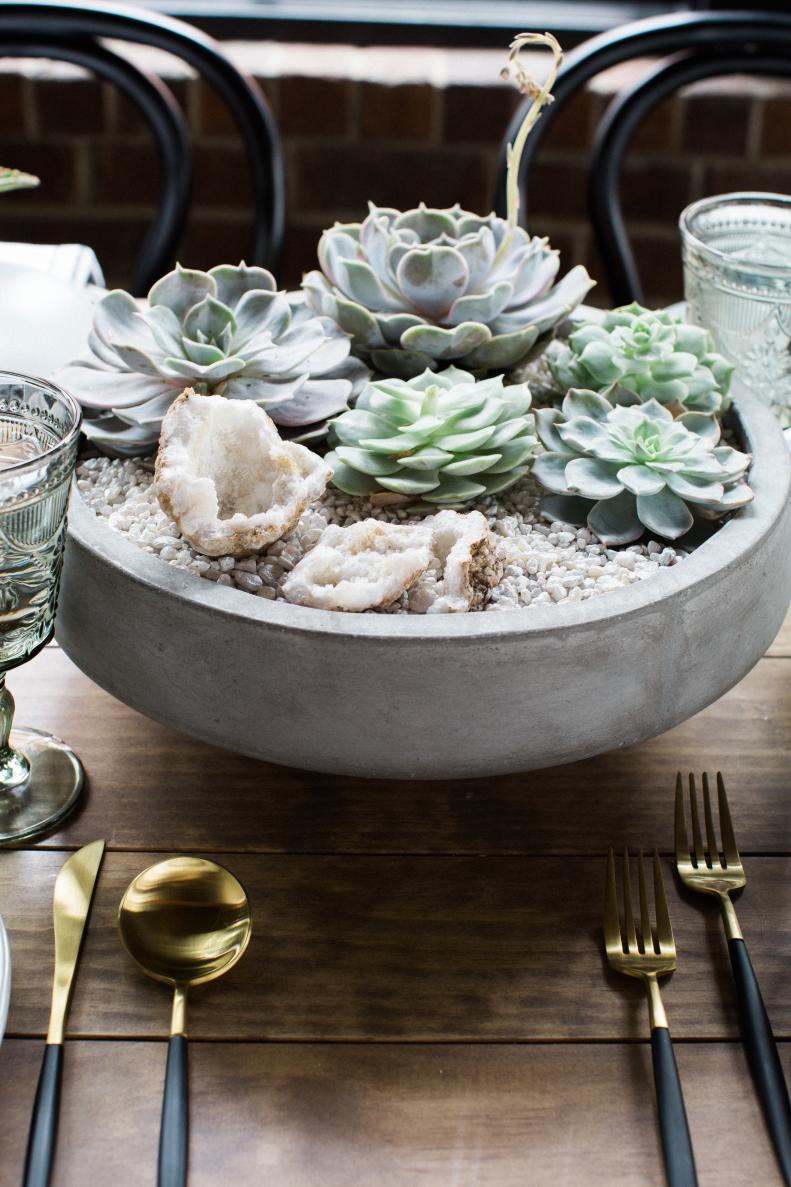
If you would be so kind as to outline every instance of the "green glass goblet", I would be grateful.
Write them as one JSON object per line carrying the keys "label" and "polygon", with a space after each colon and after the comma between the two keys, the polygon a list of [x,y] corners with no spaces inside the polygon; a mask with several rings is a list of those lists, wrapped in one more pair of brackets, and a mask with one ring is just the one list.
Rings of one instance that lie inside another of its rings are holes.
{"label": "green glass goblet", "polygon": [[0,371],[0,844],[12,843],[48,831],[74,807],[83,785],[83,769],[76,755],[59,739],[35,729],[12,729],[14,701],[5,684],[6,672],[36,655],[53,637],[57,595],[65,540],[66,512],[77,452],[80,423],[80,407],[70,395],[44,380]]}

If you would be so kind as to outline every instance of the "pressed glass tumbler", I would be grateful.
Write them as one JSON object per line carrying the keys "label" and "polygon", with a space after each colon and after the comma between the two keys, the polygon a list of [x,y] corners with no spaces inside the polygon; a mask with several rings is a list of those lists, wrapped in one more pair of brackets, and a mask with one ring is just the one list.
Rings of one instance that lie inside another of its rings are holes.
{"label": "pressed glass tumbler", "polygon": [[79,796],[83,781],[82,765],[70,749],[58,739],[35,729],[11,729],[15,701],[5,686],[5,673],[35,655],[52,637],[65,537],[66,510],[78,446],[80,407],[69,394],[42,380],[0,371],[0,843],[8,843],[45,832],[70,811]]}
{"label": "pressed glass tumbler", "polygon": [[761,399],[773,408],[785,428],[791,425],[791,197],[772,193],[738,192],[703,199],[687,207],[680,216],[685,293],[689,320],[708,329],[714,337],[716,349],[732,362],[740,379]]}

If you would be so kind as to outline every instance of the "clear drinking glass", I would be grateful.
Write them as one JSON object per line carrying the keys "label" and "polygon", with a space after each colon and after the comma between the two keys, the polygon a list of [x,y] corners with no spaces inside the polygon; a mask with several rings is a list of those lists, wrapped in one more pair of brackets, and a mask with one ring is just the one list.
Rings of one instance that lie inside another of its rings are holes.
{"label": "clear drinking glass", "polygon": [[737,192],[704,199],[687,207],[680,216],[685,292],[689,320],[708,329],[714,337],[716,349],[734,363],[739,378],[777,413],[783,427],[791,427],[791,196],[756,192]]}
{"label": "clear drinking glass", "polygon": [[58,739],[34,729],[15,729],[11,736],[14,702],[4,683],[6,672],[34,656],[52,637],[65,537],[66,511],[78,444],[81,408],[71,396],[44,380],[0,371],[0,844],[15,841],[46,831],[69,812],[79,796],[83,781],[82,765],[70,749]]}

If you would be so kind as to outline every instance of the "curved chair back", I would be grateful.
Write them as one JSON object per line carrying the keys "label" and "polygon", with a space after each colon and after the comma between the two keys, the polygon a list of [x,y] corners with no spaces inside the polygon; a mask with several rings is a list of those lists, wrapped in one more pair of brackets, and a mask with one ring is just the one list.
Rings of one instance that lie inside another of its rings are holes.
{"label": "curved chair back", "polygon": [[[726,12],[673,15],[631,23],[587,41],[567,55],[554,87],[555,101],[545,109],[530,135],[520,164],[521,222],[527,215],[530,172],[541,144],[565,103],[598,74],[623,62],[643,57],[673,58],[648,68],[648,73],[611,103],[599,123],[591,154],[588,197],[590,217],[614,304],[643,299],[643,291],[622,215],[618,184],[623,157],[640,124],[660,102],[685,85],[713,76],[739,72],[791,77],[791,16],[771,13]],[[514,138],[530,100],[524,100],[512,119],[501,147],[497,171],[495,208],[499,214],[505,214],[506,147]]]}
{"label": "curved chair back", "polygon": [[185,23],[152,12],[119,5],[35,0],[0,0],[0,56],[50,57],[78,64],[114,84],[137,106],[152,131],[163,166],[164,190],[160,205],[139,254],[131,288],[135,294],[145,293],[152,283],[172,266],[176,246],[184,227],[191,195],[191,150],[185,117],[168,88],[104,46],[101,39],[111,39],[152,46],[184,60],[205,79],[227,106],[241,133],[251,174],[253,193],[253,238],[248,262],[277,268],[282,250],[285,215],[285,190],[282,151],[275,121],[260,88],[241,74],[212,39]]}

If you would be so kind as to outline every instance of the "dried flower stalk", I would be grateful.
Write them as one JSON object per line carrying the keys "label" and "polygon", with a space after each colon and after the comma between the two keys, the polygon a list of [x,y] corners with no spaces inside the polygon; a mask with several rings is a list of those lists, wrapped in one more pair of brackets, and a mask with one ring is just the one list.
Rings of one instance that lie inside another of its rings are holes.
{"label": "dried flower stalk", "polygon": [[[550,33],[523,33],[516,36],[510,45],[508,61],[501,71],[501,77],[515,82],[521,93],[534,99],[523,120],[513,144],[507,146],[507,221],[511,227],[517,227],[520,202],[518,179],[520,161],[528,135],[539,117],[543,108],[553,101],[552,91],[562,59],[562,50],[556,38]],[[545,81],[541,85],[526,72],[519,59],[520,50],[528,46],[544,46],[552,52],[553,61]]]}

